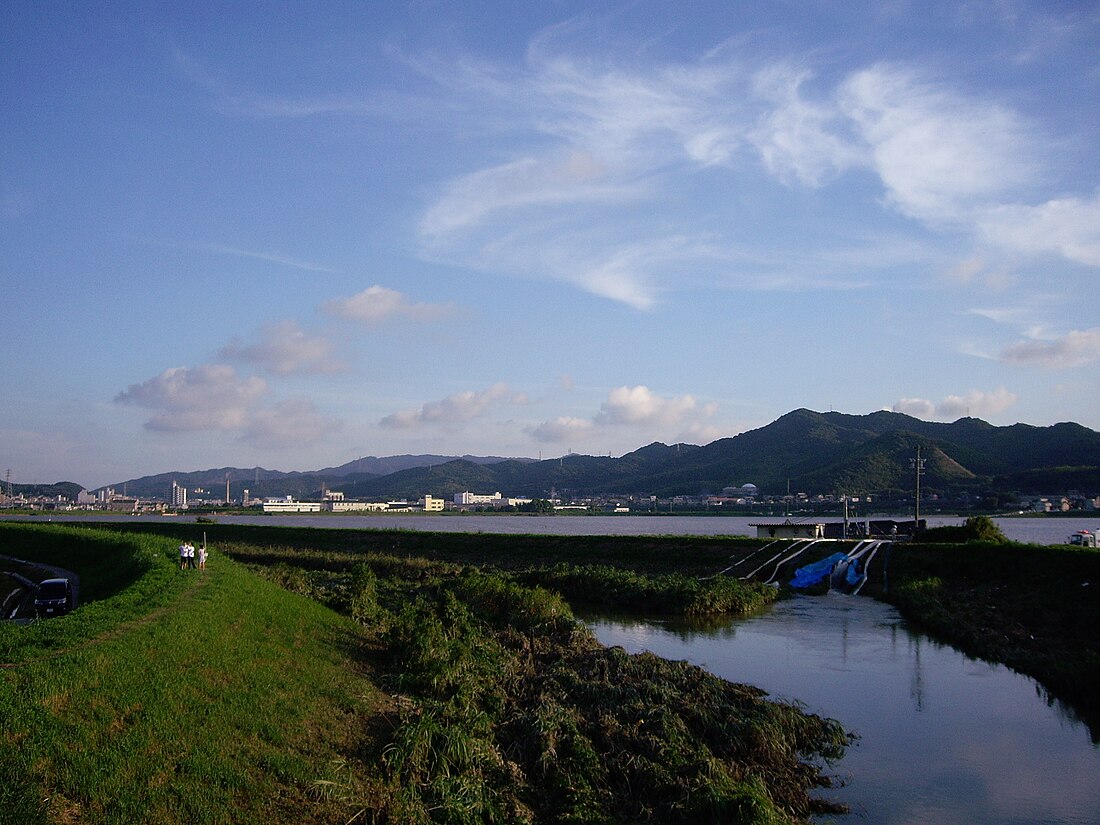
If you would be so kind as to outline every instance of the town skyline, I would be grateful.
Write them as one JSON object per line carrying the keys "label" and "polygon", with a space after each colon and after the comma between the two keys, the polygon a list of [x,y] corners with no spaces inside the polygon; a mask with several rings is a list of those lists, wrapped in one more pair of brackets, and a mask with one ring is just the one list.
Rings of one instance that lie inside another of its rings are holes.
{"label": "town skyline", "polygon": [[749,7],[702,1],[685,10],[647,1],[614,7],[566,1],[537,9],[492,3],[458,9],[427,4],[289,5],[279,10],[127,3],[59,9],[19,0],[0,8],[0,157],[0,324],[7,345],[0,408],[0,467],[18,483],[54,483],[67,475],[92,488],[181,466],[331,467],[358,455],[619,455],[651,442],[704,444],[755,429],[796,408],[861,414],[886,409],[941,423],[972,415],[996,425],[1074,422],[1099,430],[1100,164],[1100,12],[1086,4],[863,3]]}

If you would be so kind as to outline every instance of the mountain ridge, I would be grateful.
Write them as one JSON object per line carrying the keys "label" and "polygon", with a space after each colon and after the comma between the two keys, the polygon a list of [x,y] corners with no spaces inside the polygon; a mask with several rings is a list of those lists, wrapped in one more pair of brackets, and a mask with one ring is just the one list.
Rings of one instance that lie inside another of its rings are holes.
{"label": "mountain ridge", "polygon": [[252,497],[275,495],[313,496],[328,488],[361,498],[415,498],[427,493],[447,497],[464,490],[536,497],[555,495],[696,495],[753,482],[763,494],[782,494],[789,486],[807,494],[871,495],[912,489],[911,459],[919,446],[926,463],[922,484],[930,493],[1010,489],[1038,493],[1037,485],[1083,484],[1100,477],[1100,433],[1069,421],[1043,427],[1021,424],[999,427],[969,416],[950,423],[925,421],[900,413],[882,411],[861,415],[798,408],[767,425],[703,445],[650,443],[618,458],[572,454],[552,459],[424,455],[359,458],[341,465],[313,471],[284,473],[260,468],[223,468],[187,473],[163,473],[113,485],[138,495],[165,497],[173,480],[184,486],[223,489],[227,475],[232,488],[248,487]]}

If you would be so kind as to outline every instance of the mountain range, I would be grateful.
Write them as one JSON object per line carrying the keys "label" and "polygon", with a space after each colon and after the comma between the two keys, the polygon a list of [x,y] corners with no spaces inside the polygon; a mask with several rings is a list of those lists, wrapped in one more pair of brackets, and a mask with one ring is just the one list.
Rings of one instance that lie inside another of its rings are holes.
{"label": "mountain range", "polygon": [[703,445],[654,443],[617,458],[573,454],[549,460],[491,457],[426,455],[360,458],[338,467],[287,473],[262,469],[221,468],[192,473],[165,473],[112,485],[134,495],[166,498],[172,482],[218,495],[229,478],[235,498],[245,486],[253,497],[274,496],[316,497],[324,487],[357,498],[418,498],[426,493],[446,497],[465,490],[520,496],[640,494],[661,496],[698,494],[753,482],[763,494],[781,494],[788,490],[811,494],[892,495],[913,491],[914,473],[911,462],[919,447],[924,464],[921,489],[930,494],[1017,492],[1063,494],[1072,489],[1095,496],[1100,490],[1100,433],[1072,422],[1043,427],[1021,424],[999,427],[969,416],[950,423],[929,422],[891,411],[854,415],[798,409],[761,428]]}

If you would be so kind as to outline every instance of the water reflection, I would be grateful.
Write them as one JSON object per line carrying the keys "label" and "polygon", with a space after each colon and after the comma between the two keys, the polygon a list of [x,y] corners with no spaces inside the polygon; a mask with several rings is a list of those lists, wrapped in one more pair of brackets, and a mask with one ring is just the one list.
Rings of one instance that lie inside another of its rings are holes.
{"label": "water reflection", "polygon": [[693,622],[652,622],[623,617],[591,616],[587,619],[603,643],[620,645],[630,651],[650,650],[669,659],[687,659],[731,680],[757,685],[777,697],[799,702],[810,711],[835,718],[861,738],[837,767],[837,776],[846,786],[824,792],[846,803],[868,823],[1100,823],[1100,750],[1092,744],[1086,727],[1059,703],[1050,701],[1031,679],[968,657],[907,628],[894,609],[870,599],[835,596],[794,598],[754,617],[709,627]]}

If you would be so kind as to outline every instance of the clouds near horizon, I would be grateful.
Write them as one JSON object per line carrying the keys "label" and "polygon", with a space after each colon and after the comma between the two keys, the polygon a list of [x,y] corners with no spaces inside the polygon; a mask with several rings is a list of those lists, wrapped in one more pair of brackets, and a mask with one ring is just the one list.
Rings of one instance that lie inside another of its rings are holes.
{"label": "clouds near horizon", "polygon": [[903,398],[894,404],[893,411],[924,419],[938,418],[954,420],[963,417],[980,417],[999,413],[1013,406],[1018,400],[1018,396],[1002,387],[990,392],[972,390],[963,395],[948,395],[939,402],[916,398]]}

